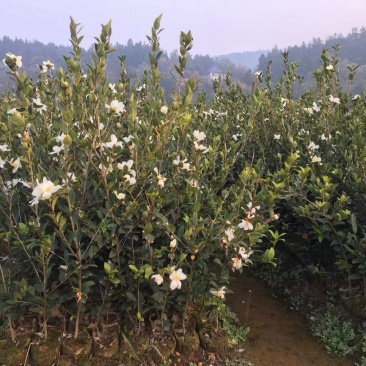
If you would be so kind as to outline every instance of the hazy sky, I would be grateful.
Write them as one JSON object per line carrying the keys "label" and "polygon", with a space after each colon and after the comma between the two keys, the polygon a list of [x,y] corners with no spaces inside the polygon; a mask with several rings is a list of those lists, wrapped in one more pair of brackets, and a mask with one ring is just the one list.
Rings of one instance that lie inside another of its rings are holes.
{"label": "hazy sky", "polygon": [[239,51],[266,49],[271,49],[276,45],[281,48],[296,44],[301,45],[302,41],[308,42],[314,37],[325,38],[336,33],[348,34],[355,27],[366,26],[366,0],[103,0],[0,0],[0,38],[5,35],[30,40],[37,40],[45,43],[52,42],[65,45],[69,43],[69,20],[70,16],[83,25],[82,34],[86,36],[83,45],[86,49],[92,44],[94,36],[99,36],[100,24],[112,19],[113,30],[112,42],[126,43],[130,37],[134,41],[145,41],[154,20],[159,14],[163,13],[162,25],[165,29],[161,36],[161,47],[168,51],[179,48],[179,32],[191,30],[194,38],[194,46],[192,53],[216,55]]}

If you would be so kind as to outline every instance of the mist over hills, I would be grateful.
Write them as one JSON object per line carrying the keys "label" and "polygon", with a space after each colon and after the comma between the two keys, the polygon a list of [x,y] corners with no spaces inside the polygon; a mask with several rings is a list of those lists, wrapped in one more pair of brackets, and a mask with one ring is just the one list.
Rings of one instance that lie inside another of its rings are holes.
{"label": "mist over hills", "polygon": [[[275,46],[270,52],[265,50],[238,52],[214,57],[207,55],[190,55],[185,75],[186,78],[193,77],[200,81],[200,90],[205,92],[210,100],[213,95],[212,81],[217,76],[223,76],[229,71],[232,75],[232,80],[239,83],[244,91],[249,91],[255,78],[254,71],[265,72],[270,61],[272,80],[275,84],[283,75],[283,51],[289,52],[289,62],[295,62],[299,65],[297,71],[301,85],[299,89],[299,94],[315,84],[313,72],[321,66],[321,53],[325,48],[332,54],[334,45],[340,45],[338,56],[339,60],[335,66],[339,70],[340,82],[344,89],[348,91],[348,68],[358,65],[353,87],[351,91],[356,94],[366,90],[366,27],[360,29],[355,28],[346,36],[337,33],[324,41],[319,38],[315,38],[307,44],[303,42],[301,46],[291,46],[282,51]],[[46,44],[36,41],[13,40],[5,36],[0,41],[0,59],[4,57],[7,52],[22,56],[23,66],[21,71],[25,71],[33,78],[37,78],[40,63],[49,59],[57,67],[67,68],[63,56],[69,56],[73,48],[66,46],[59,46],[52,43]],[[126,69],[133,82],[139,83],[139,79],[143,79],[144,71],[149,68],[149,58],[150,46],[145,43],[129,40],[125,46],[118,43],[113,46],[118,50],[109,55],[107,72],[111,82],[117,82],[121,71],[118,56],[126,55]],[[165,88],[167,97],[176,88],[178,76],[174,70],[174,64],[178,63],[178,51],[174,51],[169,54],[165,51],[159,61],[161,73],[164,78],[161,84]],[[0,62],[0,91],[4,91],[7,85],[10,89],[14,85],[7,74],[7,67]],[[91,48],[83,50],[84,70],[87,71],[87,65],[94,50]],[[215,69],[215,75],[209,72]]]}
{"label": "mist over hills", "polygon": [[258,65],[259,59],[262,54],[266,55],[271,51],[267,50],[260,50],[256,51],[250,51],[236,52],[224,55],[222,55],[218,56],[218,59],[227,59],[234,63],[235,65],[239,65],[247,67],[253,70],[255,70]]}

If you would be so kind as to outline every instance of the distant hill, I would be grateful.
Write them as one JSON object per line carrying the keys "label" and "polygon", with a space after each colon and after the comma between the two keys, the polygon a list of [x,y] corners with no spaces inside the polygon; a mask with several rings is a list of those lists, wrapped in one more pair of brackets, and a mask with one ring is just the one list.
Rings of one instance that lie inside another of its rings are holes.
{"label": "distant hill", "polygon": [[301,46],[294,46],[281,50],[275,47],[269,52],[260,56],[257,71],[266,72],[267,64],[271,61],[272,82],[277,82],[283,74],[283,57],[282,52],[289,52],[289,62],[297,62],[299,66],[296,73],[302,78],[302,86],[299,92],[303,91],[315,84],[313,76],[313,72],[321,67],[321,56],[324,49],[328,50],[331,56],[334,52],[334,46],[339,45],[340,49],[338,54],[339,62],[335,66],[339,71],[341,84],[346,91],[348,88],[348,76],[349,72],[347,67],[359,65],[353,85],[352,92],[356,94],[366,90],[366,27],[359,29],[355,28],[346,36],[339,34],[335,34],[324,41],[319,38],[315,38],[307,45],[304,41]]}
{"label": "distant hill", "polygon": [[[212,80],[208,72],[212,67],[222,70],[223,74],[230,71],[233,82],[239,82],[244,90],[251,90],[252,82],[255,80],[254,71],[266,72],[267,65],[271,60],[272,83],[278,82],[283,75],[283,51],[289,52],[289,61],[299,63],[297,73],[302,81],[297,91],[298,96],[314,84],[313,72],[321,66],[321,57],[323,49],[328,49],[331,54],[336,44],[340,45],[339,60],[336,66],[340,74],[340,81],[344,91],[348,89],[348,66],[359,65],[351,92],[356,94],[366,90],[366,27],[360,29],[354,28],[351,33],[346,36],[336,34],[324,41],[319,38],[315,38],[308,44],[304,43],[300,46],[294,46],[281,50],[275,47],[270,51],[263,50],[255,51],[239,52],[213,57],[206,55],[189,56],[185,77],[193,77],[200,81],[199,89],[205,93],[210,100],[213,96]],[[52,43],[46,44],[36,41],[13,40],[5,36],[0,41],[0,60],[4,58],[7,52],[22,56],[23,66],[22,71],[26,71],[29,76],[36,79],[39,69],[38,65],[47,60],[55,64],[56,68],[60,67],[67,68],[63,56],[69,56],[72,48],[68,46],[58,46]],[[126,69],[133,82],[143,78],[144,72],[149,66],[149,59],[150,45],[141,42],[135,43],[130,39],[126,45],[115,44],[117,51],[109,55],[107,62],[107,73],[111,83],[117,82],[121,71],[118,56],[126,55]],[[169,54],[164,52],[159,61],[161,73],[164,78],[161,84],[169,97],[172,90],[176,89],[178,76],[174,69],[174,64],[178,63],[178,50]],[[0,92],[6,90],[6,84],[14,85],[7,74],[7,67],[0,61]],[[91,47],[87,50],[83,50],[84,70],[88,69],[85,65],[90,62],[90,54],[95,51]]]}
{"label": "distant hill", "polygon": [[[19,71],[26,71],[28,76],[36,79],[39,71],[39,66],[44,61],[49,60],[55,64],[56,68],[60,67],[67,68],[63,56],[69,56],[73,48],[65,46],[58,46],[52,43],[46,44],[36,41],[31,42],[18,39],[13,40],[5,36],[0,41],[0,60],[4,58],[6,53],[10,52],[18,56],[22,56],[23,68]],[[185,77],[193,77],[200,80],[200,90],[204,91],[210,100],[213,96],[213,81],[210,77],[209,72],[210,68],[215,67],[219,68],[223,73],[230,72],[234,82],[239,82],[245,91],[250,87],[253,80],[253,74],[248,68],[234,63],[226,59],[220,59],[211,57],[207,55],[197,55],[193,56],[189,55],[189,59],[186,70]],[[135,43],[130,39],[126,45],[118,44],[112,45],[118,50],[109,55],[107,61],[107,75],[112,83],[117,81],[121,72],[120,63],[118,56],[126,56],[125,66],[127,71],[133,82],[144,77],[144,71],[149,68],[149,52],[151,52],[151,48],[148,44],[140,42]],[[177,86],[179,77],[174,68],[174,64],[178,64],[179,51],[174,51],[169,55],[164,51],[159,60],[160,70],[161,74],[164,78],[161,84],[165,90],[167,97]],[[1,62],[0,69],[0,92],[6,90],[6,83],[11,87],[14,83],[10,79],[6,72],[8,71],[7,67]],[[87,50],[83,50],[82,54],[82,58],[84,62],[84,71],[88,70],[86,64],[90,62],[90,54],[95,52],[92,46]]]}
{"label": "distant hill", "polygon": [[222,55],[218,56],[218,59],[227,59],[234,63],[236,65],[245,66],[253,70],[258,66],[259,61],[259,57],[263,54],[265,55],[271,51],[267,50],[259,50],[257,51],[248,51],[231,53],[226,55]]}

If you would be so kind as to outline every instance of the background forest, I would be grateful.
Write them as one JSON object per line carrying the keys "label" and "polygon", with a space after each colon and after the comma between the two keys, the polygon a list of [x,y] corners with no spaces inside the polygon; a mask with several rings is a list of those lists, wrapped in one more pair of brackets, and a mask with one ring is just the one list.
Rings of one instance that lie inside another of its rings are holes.
{"label": "background forest", "polygon": [[[358,67],[357,74],[351,92],[355,94],[362,92],[365,88],[366,76],[366,27],[360,29],[354,28],[351,33],[346,36],[335,34],[324,41],[319,38],[315,38],[308,44],[304,43],[300,46],[288,47],[285,51],[289,53],[289,62],[297,62],[299,66],[297,72],[300,83],[299,88],[294,94],[298,95],[316,84],[312,74],[320,65],[320,58],[323,48],[330,49],[336,45],[340,45],[338,68],[342,87],[348,88],[348,81],[349,67]],[[270,52],[266,50],[238,52],[220,56],[198,55],[189,55],[185,77],[200,80],[199,89],[204,91],[209,100],[213,97],[212,79],[208,75],[210,68],[215,67],[224,74],[231,72],[233,82],[239,82],[244,92],[248,91],[255,79],[254,72],[259,71],[265,73],[269,62],[271,62],[272,83],[277,83],[283,75],[283,51],[276,46]],[[13,40],[5,35],[0,41],[0,54],[4,55],[9,52],[23,56],[23,66],[28,75],[36,78],[39,71],[39,66],[44,60],[48,59],[56,65],[66,68],[66,64],[63,56],[69,54],[72,50],[70,46],[60,46],[50,43],[46,45],[40,42],[17,39]],[[133,79],[142,79],[145,71],[149,66],[149,54],[150,46],[146,43],[129,41],[125,45],[115,44],[116,52],[109,56],[107,68],[107,74],[112,82],[116,82],[120,75],[120,63],[118,56],[126,56],[125,63],[127,73]],[[178,50],[169,53],[165,52],[161,55],[160,63],[161,73],[164,78],[162,84],[168,97],[177,84],[174,67],[178,60]],[[0,64],[0,92],[11,86],[5,64]],[[82,50],[82,60],[89,60],[93,50],[91,46],[88,50]]]}

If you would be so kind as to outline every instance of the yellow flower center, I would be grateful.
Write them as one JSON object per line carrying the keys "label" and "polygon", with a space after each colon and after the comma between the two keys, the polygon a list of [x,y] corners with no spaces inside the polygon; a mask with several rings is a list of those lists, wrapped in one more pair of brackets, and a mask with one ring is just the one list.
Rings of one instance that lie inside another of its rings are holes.
{"label": "yellow flower center", "polygon": [[51,187],[49,186],[47,186],[43,191],[44,195],[46,193],[53,193],[51,191]]}

